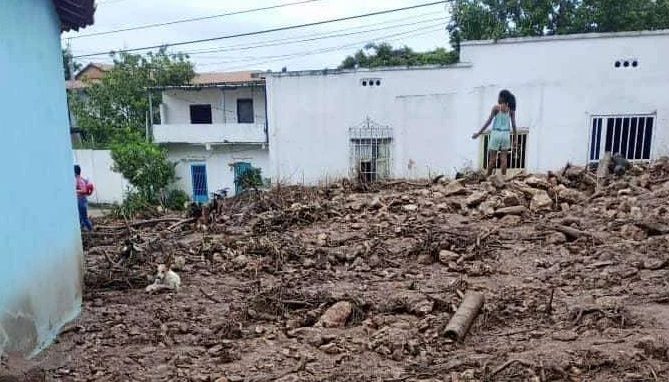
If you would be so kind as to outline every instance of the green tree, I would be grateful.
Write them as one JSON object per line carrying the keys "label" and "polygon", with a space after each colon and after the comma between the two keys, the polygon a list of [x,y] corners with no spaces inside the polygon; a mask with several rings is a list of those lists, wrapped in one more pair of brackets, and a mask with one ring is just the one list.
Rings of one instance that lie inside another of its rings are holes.
{"label": "green tree", "polygon": [[168,161],[166,150],[152,143],[141,141],[127,142],[112,145],[111,154],[114,163],[113,170],[122,174],[135,188],[141,199],[151,204],[158,204],[165,189],[169,185],[175,180],[175,164]]}
{"label": "green tree", "polygon": [[62,49],[62,50],[64,77],[67,81],[68,80],[74,77],[75,73],[79,71],[82,67],[81,63],[74,61],[73,55],[69,49]]}
{"label": "green tree", "polygon": [[351,56],[346,57],[339,67],[341,69],[349,69],[357,67],[371,68],[380,67],[405,66],[436,65],[445,65],[457,62],[457,56],[454,52],[441,48],[426,52],[416,52],[406,46],[399,48],[393,48],[389,43],[382,43],[380,44],[369,44]]}
{"label": "green tree", "polygon": [[[161,49],[156,53],[149,53],[145,56],[125,53],[112,54],[114,66],[100,81],[89,82],[83,97],[77,94],[71,94],[71,104],[79,127],[84,129],[86,144],[105,147],[117,142],[132,141],[145,138],[145,125],[149,110],[147,91],[149,87],[187,84],[194,76],[193,65],[184,54],[168,54],[165,49]],[[154,94],[154,105],[161,103],[160,94]]]}
{"label": "green tree", "polygon": [[498,39],[509,37],[535,36],[595,32],[608,32],[664,29],[669,28],[669,0],[490,0],[450,0],[452,11],[451,21],[447,28],[450,32],[452,45],[457,46],[461,40]]}

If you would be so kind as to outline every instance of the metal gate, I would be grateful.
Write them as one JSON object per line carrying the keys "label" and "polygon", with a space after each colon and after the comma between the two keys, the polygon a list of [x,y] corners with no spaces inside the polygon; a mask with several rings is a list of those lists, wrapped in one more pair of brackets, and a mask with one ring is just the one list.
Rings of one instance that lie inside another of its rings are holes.
{"label": "metal gate", "polygon": [[191,166],[192,186],[193,192],[193,200],[198,203],[206,203],[208,200],[208,193],[207,180],[206,165],[202,164],[192,165]]}
{"label": "metal gate", "polygon": [[248,171],[252,169],[251,163],[245,162],[237,162],[233,164],[234,171],[235,187],[235,195],[241,194],[244,190],[243,184],[239,181],[242,176]]}

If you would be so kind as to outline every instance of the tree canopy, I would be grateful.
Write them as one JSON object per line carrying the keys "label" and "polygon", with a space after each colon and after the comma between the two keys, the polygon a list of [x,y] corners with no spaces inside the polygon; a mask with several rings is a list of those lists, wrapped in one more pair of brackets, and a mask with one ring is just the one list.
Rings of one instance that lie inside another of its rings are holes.
{"label": "tree canopy", "polygon": [[389,43],[383,43],[379,44],[369,44],[352,56],[347,56],[339,67],[341,69],[349,69],[359,67],[369,68],[380,67],[403,66],[438,65],[442,65],[451,64],[457,62],[457,56],[454,52],[441,48],[426,52],[417,52],[406,46],[398,48],[393,48]]}
{"label": "tree canopy", "polygon": [[[115,143],[144,139],[146,121],[149,111],[147,88],[156,86],[179,85],[188,83],[195,75],[192,64],[184,54],[169,54],[162,49],[155,53],[150,53],[144,56],[126,53],[113,54],[114,65],[100,81],[89,82],[84,95],[71,94],[71,103],[78,127],[84,131],[86,143],[95,146],[108,146]],[[156,94],[154,106],[160,104],[160,94]]]}
{"label": "tree canopy", "polygon": [[509,37],[536,36],[596,32],[609,32],[664,29],[669,28],[669,0],[450,0],[452,7],[451,21],[448,26],[453,45],[457,47],[458,41],[485,39],[499,39]]}

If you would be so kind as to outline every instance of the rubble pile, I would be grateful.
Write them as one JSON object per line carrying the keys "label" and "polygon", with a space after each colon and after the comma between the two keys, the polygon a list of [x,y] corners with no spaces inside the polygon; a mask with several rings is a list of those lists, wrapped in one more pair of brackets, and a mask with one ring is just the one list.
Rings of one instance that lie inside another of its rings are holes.
{"label": "rubble pile", "polygon": [[[440,178],[433,182],[393,182],[368,185],[362,189],[345,181],[322,188],[286,187],[222,201],[191,216],[169,216],[131,223],[98,221],[99,231],[86,238],[85,308],[82,317],[62,335],[46,356],[62,353],[68,358],[43,366],[48,378],[67,381],[97,380],[272,381],[659,381],[669,375],[669,206],[669,160],[663,159],[648,167],[633,166],[599,178],[594,171],[573,166],[543,175],[516,175],[506,180],[467,174],[453,181]],[[448,337],[444,331],[466,295],[475,292],[485,299],[467,332]],[[143,290],[154,282],[159,264],[180,277],[179,289]]]}

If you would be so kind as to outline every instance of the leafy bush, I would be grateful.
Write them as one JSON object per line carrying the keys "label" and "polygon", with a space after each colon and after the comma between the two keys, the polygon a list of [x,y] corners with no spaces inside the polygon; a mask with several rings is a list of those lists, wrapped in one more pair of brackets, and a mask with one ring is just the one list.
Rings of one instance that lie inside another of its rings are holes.
{"label": "leafy bush", "polygon": [[148,201],[139,193],[134,191],[131,191],[126,194],[122,203],[114,207],[111,212],[114,217],[125,219],[133,219],[139,215],[150,216],[157,214],[157,209],[154,204]]}
{"label": "leafy bush", "polygon": [[114,162],[113,170],[122,174],[135,188],[144,201],[155,205],[159,204],[162,191],[175,180],[175,164],[170,162],[167,158],[167,154],[164,149],[151,143],[140,141],[135,141],[113,145],[111,155]]}
{"label": "leafy bush", "polygon": [[190,200],[190,196],[182,190],[174,189],[168,192],[163,203],[163,206],[168,209],[176,211],[181,211],[185,210],[187,204]]}
{"label": "leafy bush", "polygon": [[264,185],[260,168],[249,168],[249,169],[240,174],[235,180],[235,184],[240,187],[243,192],[250,189],[256,190],[256,191]]}

